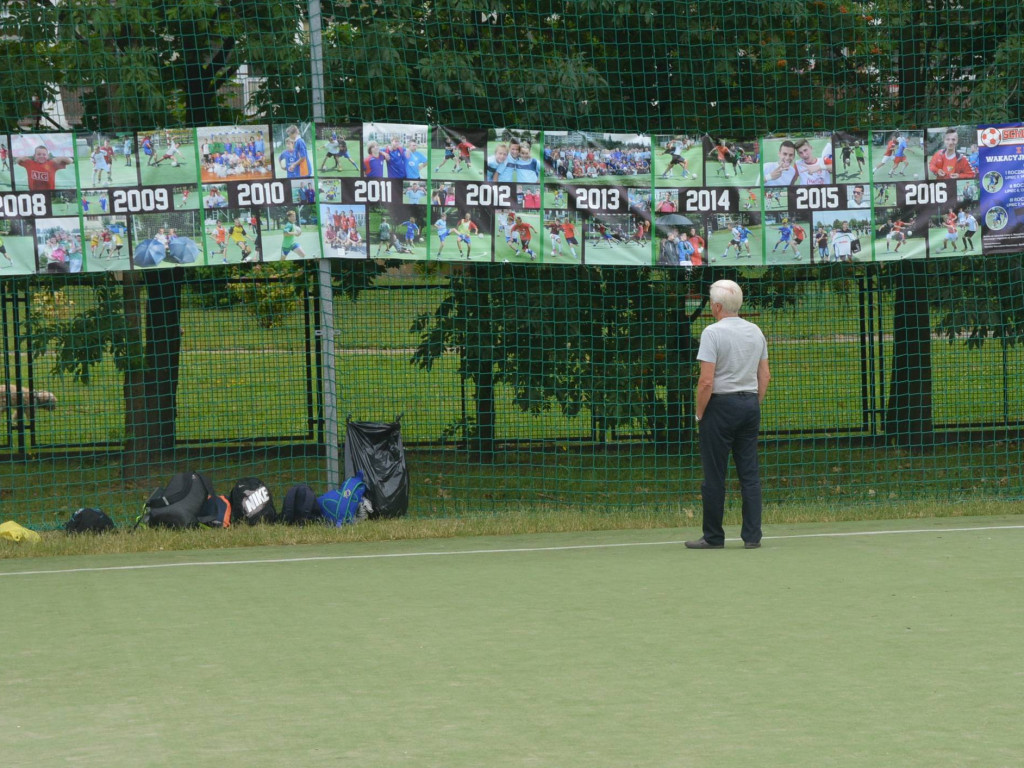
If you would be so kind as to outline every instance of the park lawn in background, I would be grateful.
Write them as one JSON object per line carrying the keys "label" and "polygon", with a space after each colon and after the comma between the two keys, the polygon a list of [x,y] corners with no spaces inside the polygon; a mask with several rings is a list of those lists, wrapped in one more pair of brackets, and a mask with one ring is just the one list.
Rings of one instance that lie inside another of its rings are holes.
{"label": "park lawn in background", "polygon": [[[725,552],[690,552],[680,542],[699,535],[698,529],[668,529],[3,561],[0,574],[73,569],[64,573],[1,575],[0,609],[19,620],[0,625],[0,639],[12,668],[1,684],[6,703],[0,748],[10,766],[49,765],[56,757],[83,768],[152,765],[280,766],[399,765],[452,768],[550,765],[565,768],[686,766],[693,768],[823,766],[877,768],[880,761],[905,768],[957,765],[1012,766],[1018,761],[1024,692],[1015,675],[1024,616],[1018,588],[1024,530],[1014,518],[771,527],[760,552],[738,549],[733,528]],[[83,693],[88,692],[90,717],[76,717]],[[225,650],[213,654],[197,632]]]}

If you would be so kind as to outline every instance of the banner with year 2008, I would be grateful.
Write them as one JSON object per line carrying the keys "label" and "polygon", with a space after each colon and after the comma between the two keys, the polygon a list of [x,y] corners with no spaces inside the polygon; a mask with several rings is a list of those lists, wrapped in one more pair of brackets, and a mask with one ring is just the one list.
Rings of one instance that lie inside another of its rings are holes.
{"label": "banner with year 2008", "polygon": [[[652,261],[652,204],[651,137],[647,135],[557,131],[544,131],[544,211],[541,234],[541,248],[546,260],[571,263],[580,259],[587,264],[619,264],[650,265]],[[567,249],[566,224],[572,229],[582,249],[577,255],[574,248]]]}

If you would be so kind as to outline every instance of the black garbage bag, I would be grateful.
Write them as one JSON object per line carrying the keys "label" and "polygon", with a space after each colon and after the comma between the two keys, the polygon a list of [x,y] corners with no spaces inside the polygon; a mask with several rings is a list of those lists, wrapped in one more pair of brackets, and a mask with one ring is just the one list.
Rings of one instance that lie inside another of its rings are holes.
{"label": "black garbage bag", "polygon": [[409,478],[401,436],[399,415],[394,422],[357,422],[347,419],[344,452],[346,478],[355,476],[356,472],[361,471],[368,487],[367,493],[373,506],[370,518],[394,518],[403,516],[407,513],[409,500]]}

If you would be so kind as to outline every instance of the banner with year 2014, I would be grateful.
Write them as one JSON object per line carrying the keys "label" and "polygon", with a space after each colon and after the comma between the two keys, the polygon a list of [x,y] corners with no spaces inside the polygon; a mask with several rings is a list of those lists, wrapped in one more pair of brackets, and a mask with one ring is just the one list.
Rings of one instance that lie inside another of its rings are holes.
{"label": "banner with year 2014", "polygon": [[1024,199],[1024,143],[1019,125],[958,126],[866,132],[837,131],[752,137],[679,132],[652,135],[554,130],[542,132],[510,126],[484,128],[387,123],[310,123],[292,122],[143,130],[0,135],[0,274],[97,272],[324,258],[682,266],[729,264],[744,266],[848,263],[1018,252],[1024,245],[1024,225],[1017,221]]}

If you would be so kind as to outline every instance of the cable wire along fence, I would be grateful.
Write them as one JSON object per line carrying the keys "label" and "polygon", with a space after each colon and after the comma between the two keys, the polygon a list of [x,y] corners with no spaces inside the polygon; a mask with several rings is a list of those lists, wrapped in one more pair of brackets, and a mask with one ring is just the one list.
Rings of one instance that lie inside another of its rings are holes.
{"label": "cable wire along fence", "polygon": [[831,2],[699,4],[647,2],[505,2],[472,9],[462,2],[115,3],[12,4],[0,16],[0,284],[4,373],[0,489],[5,514],[37,527],[54,526],[78,506],[100,506],[121,519],[134,517],[149,491],[178,470],[202,469],[223,487],[255,474],[277,493],[298,482],[322,491],[342,483],[345,421],[401,421],[413,516],[458,515],[554,506],[698,509],[701,477],[693,419],[697,339],[708,322],[707,289],[716,279],[733,278],[745,288],[744,309],[767,335],[774,377],[761,424],[765,500],[833,505],[926,499],[1021,498],[1024,354],[1018,342],[1024,317],[1024,117],[1020,6],[1006,2],[939,5]]}

